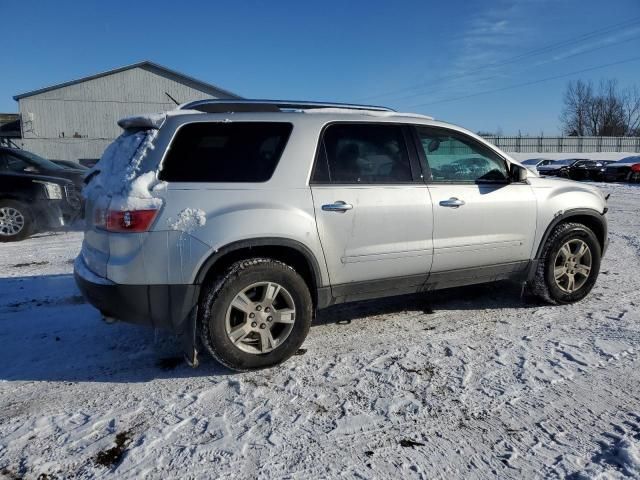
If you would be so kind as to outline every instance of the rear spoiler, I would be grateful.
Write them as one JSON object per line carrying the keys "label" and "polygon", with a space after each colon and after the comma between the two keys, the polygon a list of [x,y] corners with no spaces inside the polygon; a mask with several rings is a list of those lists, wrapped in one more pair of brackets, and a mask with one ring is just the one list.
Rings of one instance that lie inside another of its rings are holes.
{"label": "rear spoiler", "polygon": [[155,114],[141,115],[137,116],[125,117],[117,122],[120,127],[126,130],[129,129],[159,129],[166,119],[166,113],[157,113]]}

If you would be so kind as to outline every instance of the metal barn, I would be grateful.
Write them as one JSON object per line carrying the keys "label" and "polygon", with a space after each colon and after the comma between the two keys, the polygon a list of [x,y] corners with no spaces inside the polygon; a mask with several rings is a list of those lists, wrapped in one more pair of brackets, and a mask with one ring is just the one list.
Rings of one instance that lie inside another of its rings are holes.
{"label": "metal barn", "polygon": [[116,122],[123,117],[144,113],[160,112],[175,108],[177,104],[195,100],[210,98],[232,99],[241,97],[228,91],[148,61],[142,62],[18,95],[13,98],[19,102],[21,138],[15,141],[20,147],[49,159],[78,161],[83,158],[90,159],[99,158],[104,150],[122,131]]}

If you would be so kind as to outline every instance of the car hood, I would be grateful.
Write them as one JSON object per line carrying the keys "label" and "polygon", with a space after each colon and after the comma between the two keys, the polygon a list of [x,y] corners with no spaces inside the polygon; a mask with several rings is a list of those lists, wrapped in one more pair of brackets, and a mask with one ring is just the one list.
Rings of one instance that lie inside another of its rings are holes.
{"label": "car hood", "polygon": [[1,172],[0,176],[5,177],[13,177],[26,178],[34,180],[43,181],[61,184],[68,184],[71,180],[57,176],[46,175],[30,173],[6,172]]}
{"label": "car hood", "polygon": [[86,171],[77,170],[71,169],[63,169],[59,170],[50,170],[43,172],[45,176],[52,177],[63,178],[72,181],[80,190],[83,185],[83,181]]}

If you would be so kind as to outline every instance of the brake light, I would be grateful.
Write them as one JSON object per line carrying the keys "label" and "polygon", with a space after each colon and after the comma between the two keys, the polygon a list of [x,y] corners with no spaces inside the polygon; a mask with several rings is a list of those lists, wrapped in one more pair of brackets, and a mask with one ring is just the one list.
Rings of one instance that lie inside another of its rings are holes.
{"label": "brake light", "polygon": [[112,210],[106,211],[104,227],[107,231],[114,232],[124,232],[139,233],[148,231],[159,212],[155,209],[146,209],[144,210],[128,210],[124,211]]}
{"label": "brake light", "polygon": [[640,173],[640,163],[636,163],[638,164],[633,164],[631,167],[631,171],[634,172]]}

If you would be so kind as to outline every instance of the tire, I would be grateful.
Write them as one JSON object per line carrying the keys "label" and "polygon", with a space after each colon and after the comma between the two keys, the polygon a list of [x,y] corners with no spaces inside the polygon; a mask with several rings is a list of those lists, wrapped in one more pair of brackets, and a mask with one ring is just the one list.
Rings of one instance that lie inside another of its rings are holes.
{"label": "tire", "polygon": [[[577,223],[563,223],[555,227],[545,244],[531,287],[532,293],[543,301],[552,304],[568,304],[582,300],[592,289],[596,281],[599,271],[601,259],[601,247],[593,231],[584,225]],[[583,244],[589,249],[580,258],[577,253]],[[586,276],[583,265],[590,263],[590,267]],[[569,254],[562,248],[569,244]],[[556,275],[563,271],[564,272],[556,282]],[[574,277],[572,286],[570,277]]]}
{"label": "tire", "polygon": [[[304,341],[311,325],[313,305],[308,286],[297,272],[284,263],[269,258],[253,258],[234,263],[224,275],[204,288],[200,303],[199,327],[202,343],[213,357],[228,368],[238,371],[253,370],[272,367],[285,361],[297,351]],[[272,301],[267,299],[274,290],[278,292]],[[280,289],[269,287],[277,284]],[[272,340],[263,340],[270,335]],[[230,336],[237,337],[235,343]],[[242,309],[238,309],[235,305],[241,305]]]}
{"label": "tire", "polygon": [[34,224],[33,217],[28,207],[23,203],[13,200],[0,200],[0,242],[9,242],[22,240],[28,237],[32,232],[34,228]]}

